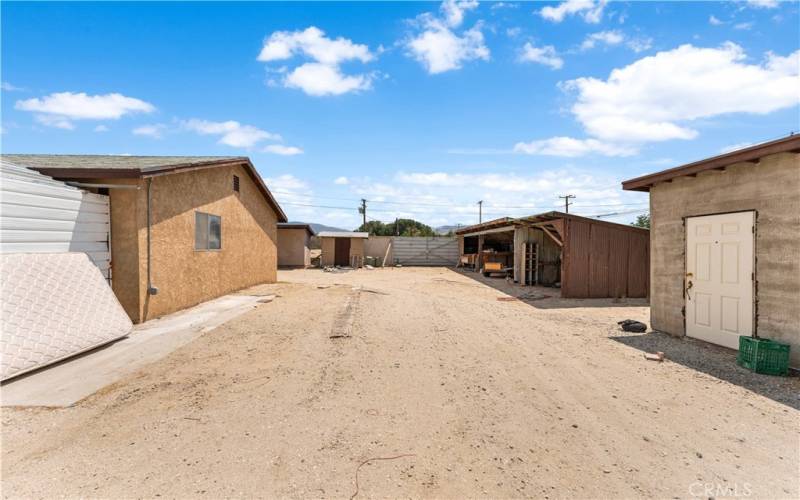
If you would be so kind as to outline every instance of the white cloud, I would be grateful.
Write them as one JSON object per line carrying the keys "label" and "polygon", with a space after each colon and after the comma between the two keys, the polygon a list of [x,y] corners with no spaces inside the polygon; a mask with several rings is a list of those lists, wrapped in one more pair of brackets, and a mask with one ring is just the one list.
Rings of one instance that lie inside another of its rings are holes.
{"label": "white cloud", "polygon": [[578,139],[562,136],[541,140],[537,140],[526,143],[522,142],[518,143],[514,146],[514,151],[519,153],[535,155],[542,155],[564,157],[578,157],[596,153],[606,156],[630,156],[636,154],[636,149],[629,146],[623,146],[605,142],[595,139]]}
{"label": "white cloud", "polygon": [[15,109],[37,113],[35,119],[44,125],[67,129],[74,129],[73,120],[101,120],[118,119],[125,115],[135,113],[149,113],[154,111],[155,107],[151,104],[141,100],[116,93],[101,95],[88,95],[84,93],[61,92],[42,97],[16,101]]}
{"label": "white cloud", "polygon": [[265,181],[271,189],[287,191],[308,190],[309,188],[308,183],[290,174],[284,174],[279,176],[265,179]]}
{"label": "white cloud", "polygon": [[66,130],[74,130],[75,126],[70,120],[62,116],[54,115],[38,114],[34,116],[35,121],[43,125],[50,127],[58,128]]}
{"label": "white cloud", "polygon": [[24,91],[25,89],[21,87],[16,86],[8,82],[4,81],[0,83],[0,90],[8,92],[19,91]]}
{"label": "white cloud", "polygon": [[336,65],[349,60],[358,60],[365,63],[371,61],[374,57],[366,45],[353,43],[351,40],[341,37],[334,39],[326,37],[324,31],[312,26],[302,31],[279,31],[274,33],[265,41],[257,60],[264,62],[289,59],[298,54],[302,54],[322,64]]}
{"label": "white cloud", "polygon": [[716,17],[717,16],[711,15],[709,18],[709,24],[716,26],[718,26],[724,24],[724,21],[721,20]]}
{"label": "white cloud", "polygon": [[163,124],[148,124],[133,129],[132,132],[135,136],[136,135],[146,136],[158,139],[162,138],[163,134],[166,130],[167,126]]}
{"label": "white cloud", "polygon": [[752,7],[757,8],[771,9],[776,8],[780,5],[778,0],[747,0],[747,4]]}
{"label": "white cloud", "polygon": [[525,62],[536,62],[548,66],[553,69],[560,69],[564,63],[563,59],[558,55],[554,47],[551,45],[540,47],[535,47],[529,41],[523,47],[518,60]]}
{"label": "white cloud", "polygon": [[519,3],[514,3],[499,1],[495,1],[491,3],[491,10],[508,9],[515,9],[519,7]]}
{"label": "white cloud", "polygon": [[285,87],[302,89],[306,94],[314,96],[339,95],[355,91],[370,89],[374,78],[373,74],[361,74],[349,76],[342,73],[340,67],[317,63],[306,63],[296,68],[286,75],[283,82]]}
{"label": "white cloud", "polygon": [[345,185],[349,184],[349,180],[348,178],[344,176],[339,176],[341,177],[337,177],[334,181],[334,184],[341,185]]}
{"label": "white cloud", "polygon": [[[629,211],[633,208],[647,209],[647,194],[624,192],[619,189],[619,179],[606,174],[582,171],[574,168],[536,170],[517,173],[508,168],[499,168],[495,171],[427,171],[405,170],[376,179],[357,177],[349,179],[348,188],[354,199],[352,204],[339,202],[343,206],[351,205],[352,209],[341,211],[342,223],[334,225],[357,227],[361,222],[355,209],[358,197],[369,199],[368,215],[384,221],[392,221],[396,217],[412,218],[433,226],[457,223],[468,224],[477,223],[478,213],[477,200],[484,200],[483,210],[484,220],[504,216],[524,216],[564,207],[557,196],[568,192],[578,196],[570,210],[582,215]],[[332,209],[315,209],[313,220],[324,219]],[[634,216],[629,214],[623,222],[630,222]]]}
{"label": "white cloud", "polygon": [[299,65],[292,70],[282,67],[274,71],[284,75],[281,83],[287,88],[298,88],[312,96],[340,95],[345,93],[370,89],[374,74],[365,74],[345,75],[340,67],[343,62],[354,61],[366,63],[374,60],[375,56],[366,45],[354,43],[350,40],[342,37],[334,39],[328,38],[323,31],[316,27],[312,26],[304,30],[275,32],[266,39],[257,60],[268,63],[290,59],[296,56],[303,56],[312,61]]}
{"label": "white cloud", "polygon": [[574,15],[580,15],[587,23],[596,24],[601,21],[604,8],[606,4],[606,0],[567,0],[556,6],[547,6],[542,8],[539,13],[546,20],[558,23],[564,20],[567,16]]}
{"label": "white cloud", "polygon": [[[282,204],[285,211],[290,214],[290,220],[304,220],[312,222],[318,221],[325,212],[320,213],[319,209],[311,206],[319,203],[315,203],[313,191],[307,182],[291,174],[283,174],[278,176],[265,178],[265,183],[276,198],[280,204]],[[355,209],[353,213],[355,216]]]}
{"label": "white cloud", "polygon": [[609,46],[620,45],[625,39],[624,35],[619,30],[610,30],[608,31],[603,31],[590,34],[585,38],[581,45],[581,50],[586,50],[594,48],[599,43]]}
{"label": "white cloud", "polygon": [[751,30],[755,23],[751,22],[742,22],[734,25],[733,28],[737,30],[742,30],[744,31]]}
{"label": "white cloud", "polygon": [[581,50],[589,50],[595,48],[598,44],[602,44],[606,46],[616,46],[620,45],[624,42],[627,47],[637,53],[645,51],[652,47],[652,39],[648,37],[643,37],[631,38],[627,36],[619,30],[608,30],[594,33],[587,35],[580,47]]}
{"label": "white cloud", "polygon": [[577,100],[570,110],[590,135],[606,141],[633,142],[659,141],[673,139],[690,139],[696,137],[697,131],[689,127],[687,122],[729,113],[746,113],[763,114],[796,105],[800,99],[798,92],[800,65],[800,50],[785,57],[769,53],[763,64],[746,64],[744,50],[731,42],[717,48],[699,48],[688,44],[641,59],[625,67],[613,70],[607,80],[588,77],[565,82],[563,88],[577,91]]}
{"label": "white cloud", "polygon": [[[412,192],[417,197],[434,192],[436,200],[443,196],[450,198],[471,200],[464,207],[469,213],[475,210],[474,199],[486,199],[488,204],[495,204],[503,206],[516,206],[522,204],[531,204],[529,195],[538,200],[536,204],[541,208],[554,208],[549,202],[545,207],[540,204],[542,199],[551,199],[557,203],[557,193],[568,191],[580,196],[584,201],[608,199],[609,195],[618,196],[619,188],[598,188],[598,186],[612,186],[616,181],[605,178],[600,178],[570,169],[541,171],[527,175],[503,172],[497,173],[401,172],[395,174],[393,187],[388,186],[381,189],[381,185],[373,185],[359,193],[370,195],[371,200],[375,198],[376,191],[393,198]],[[406,189],[403,185],[415,186],[413,190]]]}
{"label": "white cloud", "polygon": [[271,144],[263,148],[263,152],[275,154],[285,156],[292,156],[302,154],[305,152],[300,148],[292,146],[288,146],[277,144]]}
{"label": "white cloud", "polygon": [[742,142],[726,146],[720,149],[720,154],[724,154],[739,150],[753,145],[753,142]]}
{"label": "white cloud", "polygon": [[414,22],[422,28],[421,32],[408,38],[405,42],[408,55],[412,57],[422,64],[430,74],[435,74],[462,68],[464,63],[474,60],[488,60],[491,52],[485,44],[480,22],[471,28],[458,33],[453,30],[463,23],[464,11],[477,8],[477,1],[457,1],[447,0],[441,5],[442,17],[440,18],[428,13],[420,15]]}
{"label": "white cloud", "polygon": [[204,135],[216,135],[220,136],[219,143],[233,147],[244,148],[250,148],[254,146],[259,142],[267,140],[278,141],[282,140],[280,135],[268,132],[249,125],[243,125],[236,121],[215,122],[197,119],[191,119],[182,123],[185,129]]}
{"label": "white cloud", "polygon": [[96,126],[94,129],[95,132],[105,132],[109,131],[109,128],[106,126],[101,124],[101,125]]}
{"label": "white cloud", "polygon": [[476,9],[479,5],[477,0],[444,0],[440,7],[444,19],[448,26],[453,27],[458,27],[463,23],[465,11]]}
{"label": "white cloud", "polygon": [[645,37],[639,38],[629,39],[626,44],[630,49],[637,53],[639,53],[648,50],[652,47],[652,39]]}

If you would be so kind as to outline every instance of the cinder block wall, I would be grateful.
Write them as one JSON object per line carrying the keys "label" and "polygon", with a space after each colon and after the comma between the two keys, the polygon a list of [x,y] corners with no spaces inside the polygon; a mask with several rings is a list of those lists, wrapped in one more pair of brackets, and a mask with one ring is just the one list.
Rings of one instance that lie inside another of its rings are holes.
{"label": "cinder block wall", "polygon": [[789,152],[763,157],[758,165],[735,164],[722,171],[705,172],[695,177],[682,177],[654,186],[650,192],[651,222],[651,322],[654,329],[682,337],[685,333],[681,309],[684,305],[683,289],[685,268],[685,233],[682,217],[755,209],[758,213],[756,246],[758,293],[758,335],[792,344],[792,366],[800,367],[800,156]]}

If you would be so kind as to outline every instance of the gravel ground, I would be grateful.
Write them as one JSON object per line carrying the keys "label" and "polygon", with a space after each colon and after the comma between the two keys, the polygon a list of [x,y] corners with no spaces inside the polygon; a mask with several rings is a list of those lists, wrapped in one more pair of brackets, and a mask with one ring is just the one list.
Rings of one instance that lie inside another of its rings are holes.
{"label": "gravel ground", "polygon": [[[524,290],[529,300],[506,300],[524,291],[507,283],[443,269],[404,269],[329,273],[316,270],[280,271],[280,283],[250,290],[280,297],[210,332],[164,358],[68,409],[5,408],[2,417],[2,493],[4,497],[345,497],[508,498],[531,497],[711,497],[798,498],[798,378],[782,379],[755,375],[735,366],[731,352],[658,334],[621,334],[615,322],[624,318],[648,320],[648,309],[642,301],[563,300],[548,289]],[[645,361],[642,351],[661,350],[668,354],[665,363]]]}

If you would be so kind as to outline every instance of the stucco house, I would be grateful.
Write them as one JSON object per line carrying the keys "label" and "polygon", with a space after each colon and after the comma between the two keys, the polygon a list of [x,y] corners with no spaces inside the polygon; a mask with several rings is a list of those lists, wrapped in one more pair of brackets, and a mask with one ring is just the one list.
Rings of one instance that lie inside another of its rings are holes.
{"label": "stucco house", "polygon": [[299,223],[278,223],[278,264],[280,267],[297,268],[303,268],[310,267],[311,263],[310,243],[311,237],[316,234],[309,224]]}
{"label": "stucco house", "polygon": [[365,232],[329,231],[322,231],[318,234],[321,244],[321,266],[350,266],[358,268],[364,265],[364,241],[369,237],[369,233]]}
{"label": "stucco house", "polygon": [[623,182],[624,190],[650,192],[651,236],[651,327],[678,336],[686,335],[731,348],[738,348],[738,336],[753,334],[791,344],[790,366],[800,367],[800,136],[793,135]]}
{"label": "stucco house", "polygon": [[76,155],[4,155],[2,159],[110,197],[110,223],[111,285],[119,301],[134,322],[140,322],[179,310],[252,285],[276,281],[277,268],[277,223],[287,221],[286,216],[247,157],[128,156]]}

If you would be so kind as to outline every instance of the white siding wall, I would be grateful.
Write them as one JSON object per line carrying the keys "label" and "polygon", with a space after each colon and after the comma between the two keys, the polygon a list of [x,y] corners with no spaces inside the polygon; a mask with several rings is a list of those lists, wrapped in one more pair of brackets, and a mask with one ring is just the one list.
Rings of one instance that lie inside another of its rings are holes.
{"label": "white siding wall", "polygon": [[85,252],[107,279],[111,280],[109,240],[110,218],[109,197],[87,192],[23,167],[2,162],[0,166],[0,253],[40,253]]}

